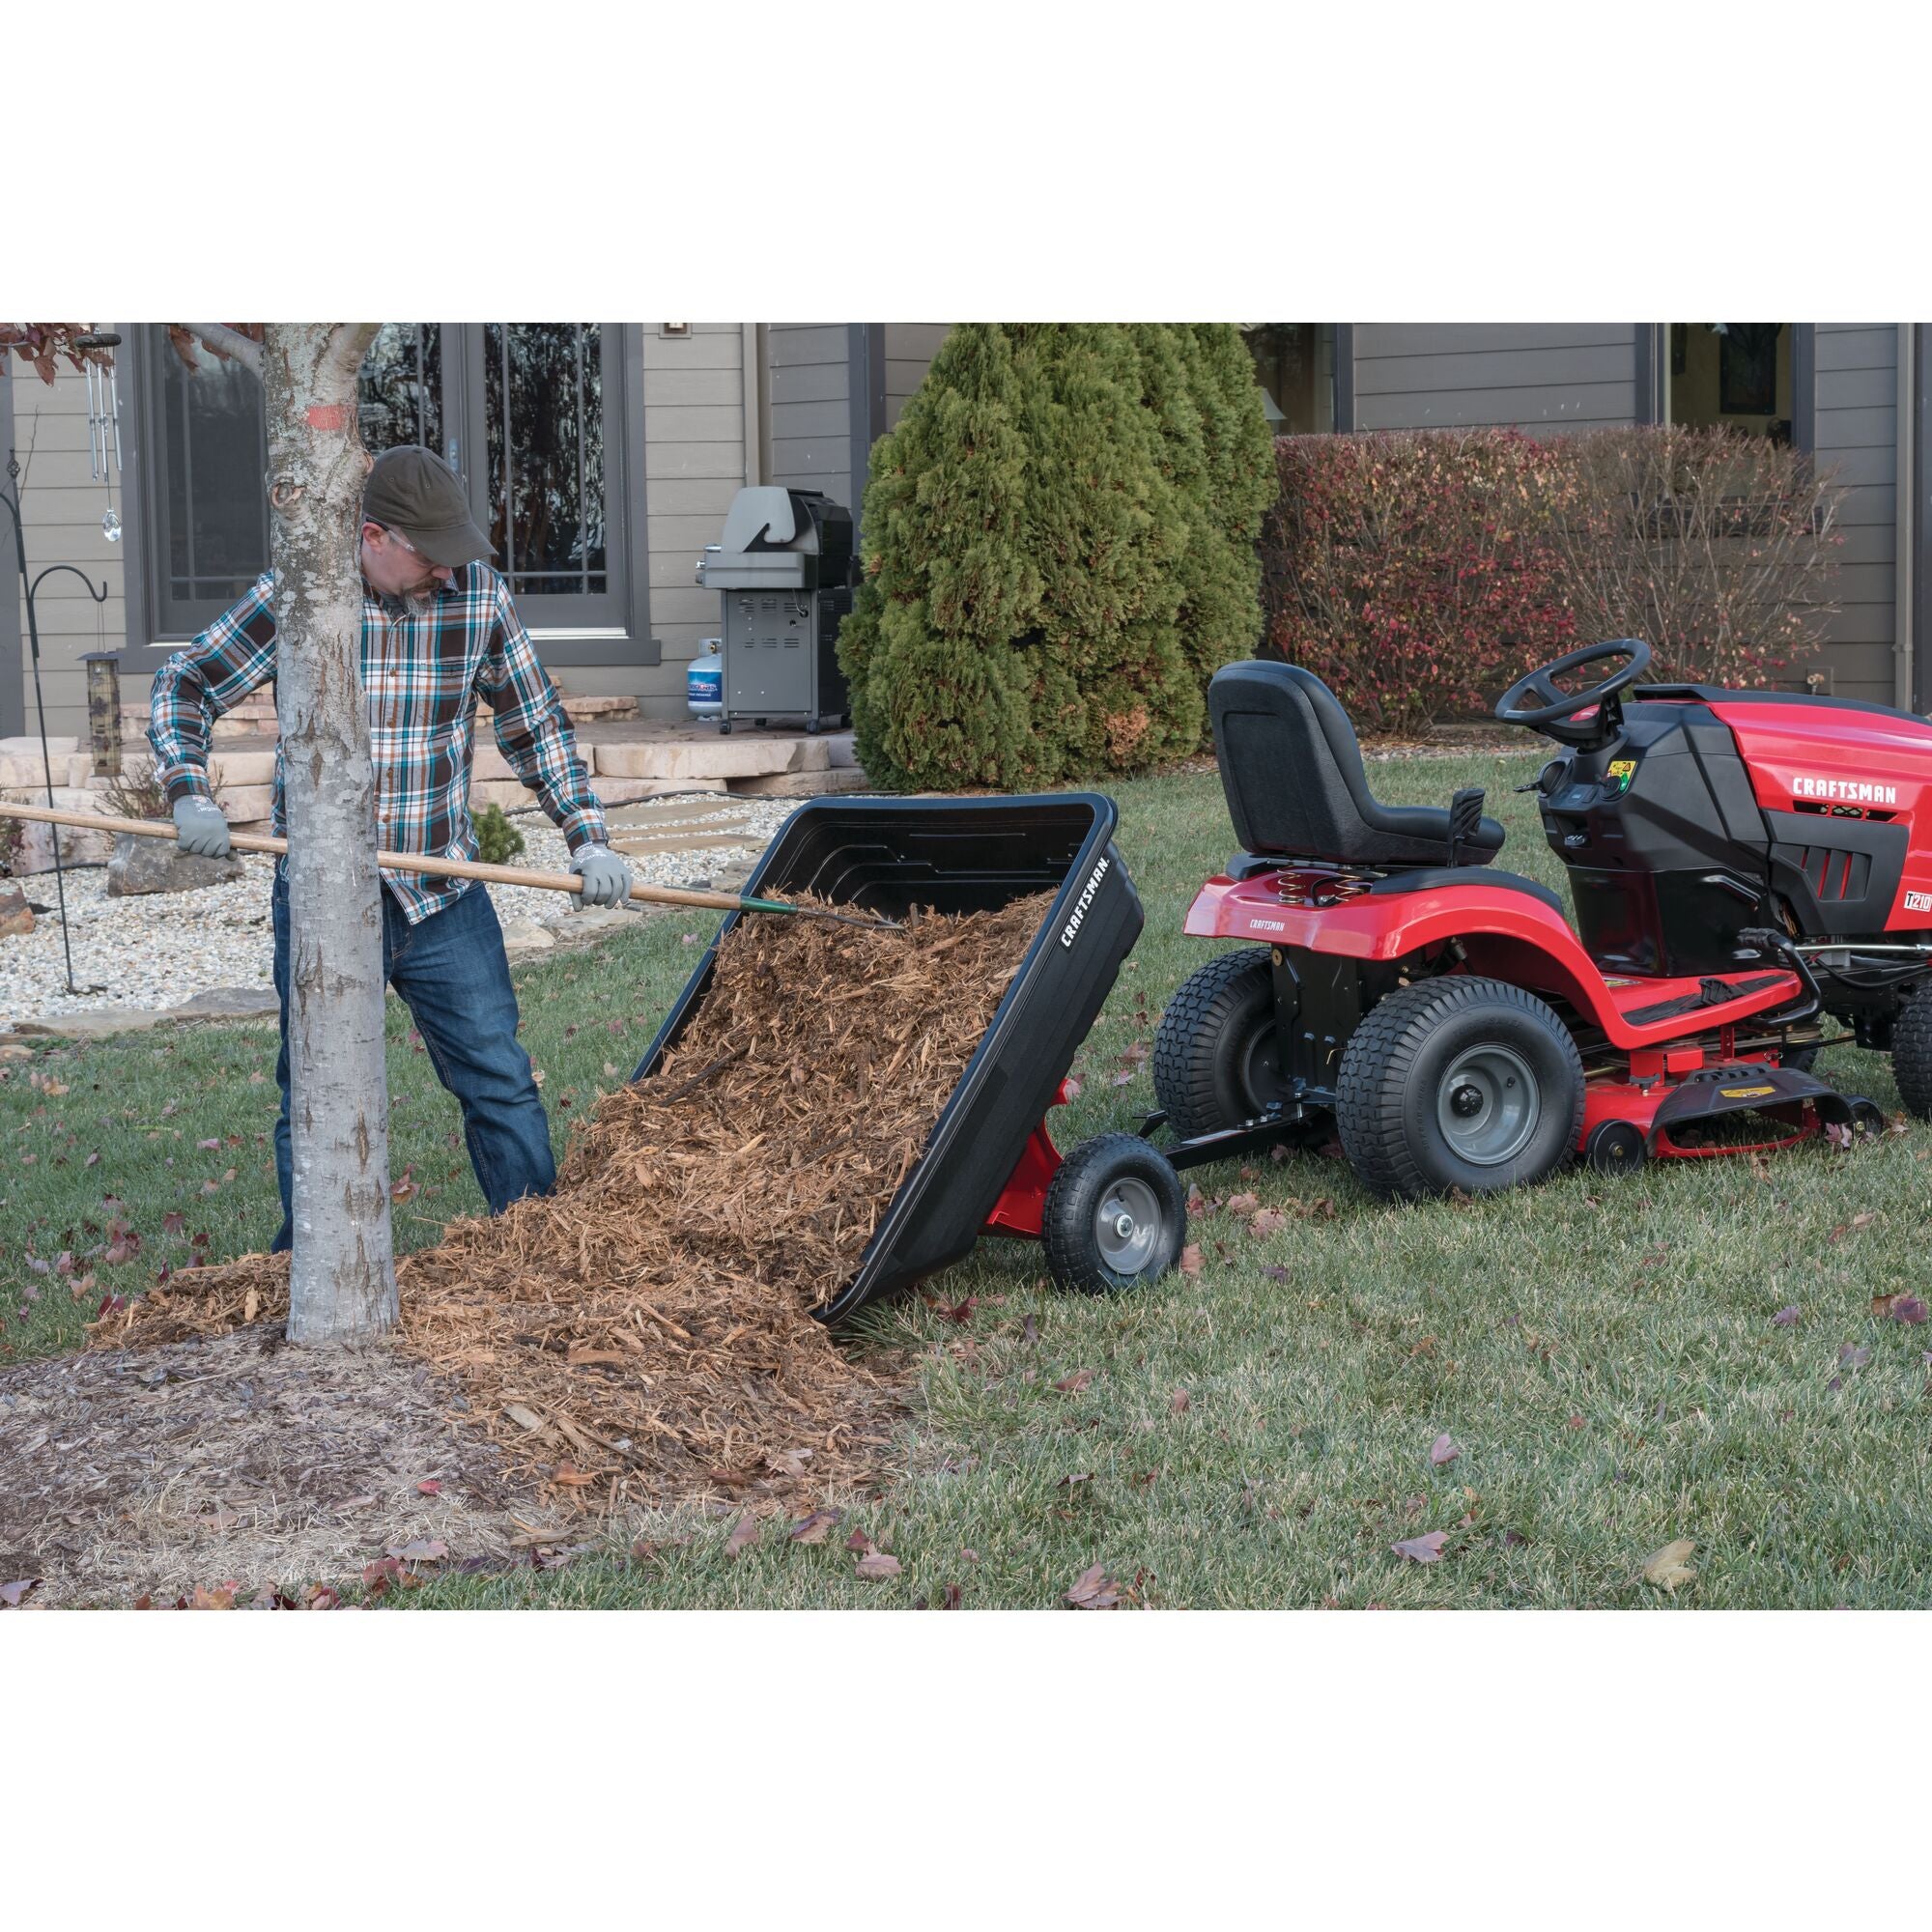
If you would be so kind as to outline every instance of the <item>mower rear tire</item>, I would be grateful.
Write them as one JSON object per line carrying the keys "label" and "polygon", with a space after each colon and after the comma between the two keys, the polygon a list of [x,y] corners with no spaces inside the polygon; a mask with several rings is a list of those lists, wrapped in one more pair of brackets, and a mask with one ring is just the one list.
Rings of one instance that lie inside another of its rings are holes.
{"label": "mower rear tire", "polygon": [[1062,1162],[1047,1188],[1042,1219],[1042,1239],[1049,1270],[1061,1287],[1087,1293],[1117,1293],[1159,1277],[1178,1262],[1185,1239],[1186,1201],[1179,1176],[1159,1151],[1138,1135],[1114,1132],[1078,1145]]}
{"label": "mower rear tire", "polygon": [[1927,988],[1902,1001],[1893,1025],[1891,1050],[1894,1077],[1900,1097],[1908,1111],[1921,1121],[1932,1121],[1932,990]]}
{"label": "mower rear tire", "polygon": [[1169,1000],[1156,1032],[1152,1062],[1153,1086],[1170,1126],[1182,1141],[1235,1127],[1259,1116],[1285,1094],[1277,1037],[1270,950],[1257,947],[1219,954],[1192,973]]}
{"label": "mower rear tire", "polygon": [[1520,987],[1486,978],[1444,976],[1401,988],[1378,1004],[1359,1025],[1343,1053],[1338,1085],[1337,1121],[1342,1147],[1362,1183],[1383,1197],[1415,1199],[1451,1192],[1489,1193],[1541,1180],[1567,1163],[1577,1145],[1585,1104],[1584,1073],[1574,1038],[1550,1007]]}

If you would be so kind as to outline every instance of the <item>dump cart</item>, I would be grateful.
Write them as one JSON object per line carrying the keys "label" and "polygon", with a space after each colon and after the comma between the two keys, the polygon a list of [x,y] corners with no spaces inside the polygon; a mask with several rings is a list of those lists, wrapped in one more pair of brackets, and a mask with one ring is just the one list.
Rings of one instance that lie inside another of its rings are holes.
{"label": "dump cart", "polygon": [[[1055,896],[985,1034],[939,1115],[920,1157],[888,1205],[853,1276],[818,1312],[833,1322],[965,1257],[982,1233],[1042,1240],[1054,1279],[1081,1292],[1110,1292],[1160,1274],[1179,1258],[1185,1229],[1185,1201],[1172,1166],[1139,1135],[1117,1132],[1087,1141],[1063,1157],[1045,1125],[1048,1109],[1065,1102],[1067,1070],[1143,927],[1143,908],[1113,839],[1119,814],[1113,801],[1096,793],[967,799],[826,798],[802,805],[765,853],[744,888],[750,895],[808,893],[897,920],[916,906],[952,915],[995,910],[1018,898],[1050,891]],[[705,998],[719,945],[741,915],[727,916],[632,1077],[649,1076]]]}

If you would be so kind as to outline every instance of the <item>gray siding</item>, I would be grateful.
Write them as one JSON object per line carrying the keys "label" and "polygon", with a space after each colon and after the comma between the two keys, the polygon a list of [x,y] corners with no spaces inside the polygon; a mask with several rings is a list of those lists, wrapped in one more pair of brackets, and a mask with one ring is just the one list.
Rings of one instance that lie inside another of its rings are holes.
{"label": "gray siding", "polygon": [[[82,569],[97,587],[105,580],[110,595],[104,607],[97,605],[69,574],[48,579],[35,599],[42,651],[42,681],[49,734],[85,735],[85,673],[79,658],[99,648],[120,649],[127,640],[122,546],[108,543],[100,527],[106,488],[89,477],[86,381],[63,361],[53,385],[44,385],[29,365],[10,357],[14,441],[24,470],[22,497],[30,575],[57,562]],[[35,730],[24,600],[17,581],[12,519],[0,511],[0,545],[9,597],[17,603],[21,639],[20,699],[27,731]],[[123,668],[124,701],[143,702],[159,655],[133,650]],[[118,478],[113,489],[115,507],[126,511]],[[4,477],[5,452],[0,450],[0,478]]]}
{"label": "gray siding", "polygon": [[1832,672],[1834,695],[1891,703],[1893,696],[1894,560],[1896,554],[1896,449],[1897,327],[1891,325],[1816,325],[1815,458],[1821,473],[1833,474],[1846,491],[1838,512],[1844,543],[1838,550],[1835,593],[1842,608],[1831,621],[1829,649],[1823,660]]}
{"label": "gray siding", "polygon": [[767,331],[769,399],[768,412],[771,482],[793,488],[816,490],[848,506],[855,504],[851,469],[850,325],[772,325]]}
{"label": "gray siding", "polygon": [[1634,324],[1428,325],[1357,323],[1353,326],[1355,427],[1359,429],[1515,427],[1536,434],[1631,423],[1635,417],[1636,351]]}
{"label": "gray siding", "polygon": [[923,380],[930,361],[950,330],[951,325],[925,324],[886,324],[885,330],[886,377],[886,412],[883,429],[895,428],[906,402]]}

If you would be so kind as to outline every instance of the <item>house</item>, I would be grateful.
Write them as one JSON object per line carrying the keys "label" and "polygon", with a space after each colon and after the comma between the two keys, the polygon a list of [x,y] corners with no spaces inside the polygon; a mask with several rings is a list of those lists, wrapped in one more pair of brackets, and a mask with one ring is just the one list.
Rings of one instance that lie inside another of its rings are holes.
{"label": "house", "polygon": [[[946,324],[386,324],[364,368],[362,432],[372,448],[412,440],[441,449],[469,481],[477,517],[497,539],[526,622],[555,679],[575,694],[632,696],[646,715],[684,715],[684,666],[718,624],[716,597],[696,587],[693,568],[741,486],[764,481],[822,490],[857,512],[870,442],[894,424],[947,331]],[[1927,707],[1932,659],[1913,583],[1926,527],[1915,419],[1925,404],[1918,325],[1480,324],[1247,325],[1269,415],[1284,432],[1516,424],[1535,435],[1646,421],[1725,422],[1806,446],[1846,487],[1838,612],[1818,668],[1835,694]],[[49,579],[37,599],[49,731],[85,731],[84,655],[106,648],[118,655],[125,703],[141,704],[156,666],[242,589],[267,561],[262,410],[254,378],[203,353],[190,375],[159,326],[122,324],[118,361],[120,467],[101,481],[91,474],[87,385],[77,373],[45,386],[16,358],[0,381],[0,445],[19,452],[31,567],[71,562],[109,590],[98,606],[70,575]],[[0,738],[28,730],[33,697],[18,598],[0,595]]]}

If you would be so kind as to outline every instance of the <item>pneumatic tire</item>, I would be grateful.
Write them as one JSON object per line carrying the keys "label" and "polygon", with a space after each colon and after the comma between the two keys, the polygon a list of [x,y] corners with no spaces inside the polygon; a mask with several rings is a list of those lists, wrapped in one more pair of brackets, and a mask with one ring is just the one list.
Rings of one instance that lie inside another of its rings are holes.
{"label": "pneumatic tire", "polygon": [[1061,1287],[1088,1293],[1117,1293],[1159,1277],[1179,1261],[1185,1238],[1186,1201],[1178,1173],[1160,1153],[1138,1135],[1114,1132],[1076,1146],[1058,1168],[1047,1189],[1042,1215],[1042,1239],[1049,1270]]}
{"label": "pneumatic tire", "polygon": [[1339,1074],[1337,1119],[1342,1147],[1362,1183],[1383,1197],[1416,1199],[1459,1189],[1474,1195],[1539,1181],[1565,1164],[1577,1145],[1584,1109],[1584,1075],[1574,1038],[1549,1006],[1519,987],[1490,979],[1448,976],[1403,987],[1377,1005],[1358,1026],[1344,1052]]}
{"label": "pneumatic tire", "polygon": [[1258,1116],[1284,1094],[1277,1037],[1270,950],[1256,948],[1219,954],[1192,973],[1169,1000],[1157,1029],[1152,1059],[1152,1079],[1157,1098],[1175,1134],[1184,1140],[1232,1128]]}
{"label": "pneumatic tire", "polygon": [[1891,1052],[1895,1084],[1906,1109],[1918,1120],[1932,1121],[1932,989],[1924,989],[1902,1001],[1893,1027]]}

